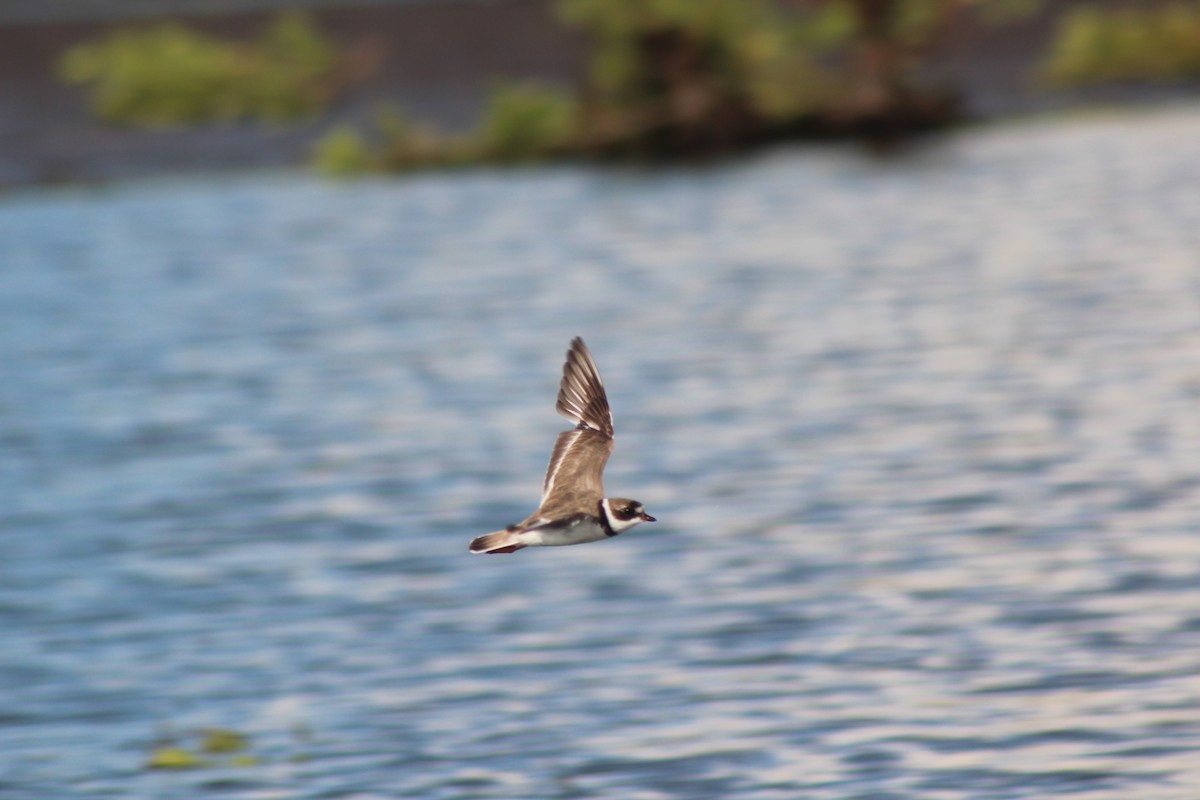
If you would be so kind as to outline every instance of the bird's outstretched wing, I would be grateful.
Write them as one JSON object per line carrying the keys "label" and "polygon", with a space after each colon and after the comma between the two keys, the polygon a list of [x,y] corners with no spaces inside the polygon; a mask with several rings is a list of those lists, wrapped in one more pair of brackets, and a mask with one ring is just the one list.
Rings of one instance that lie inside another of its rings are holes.
{"label": "bird's outstretched wing", "polygon": [[602,473],[613,447],[613,425],[611,413],[603,385],[593,358],[582,340],[576,336],[568,350],[556,406],[558,413],[577,424],[576,428],[559,434],[552,452],[544,484],[542,508],[552,504],[589,509],[603,497]]}
{"label": "bird's outstretched wing", "polygon": [[587,347],[580,338],[576,337],[572,341],[566,356],[556,407],[558,413],[575,423],[602,433],[611,439],[613,435],[613,420],[603,385],[596,365]]}

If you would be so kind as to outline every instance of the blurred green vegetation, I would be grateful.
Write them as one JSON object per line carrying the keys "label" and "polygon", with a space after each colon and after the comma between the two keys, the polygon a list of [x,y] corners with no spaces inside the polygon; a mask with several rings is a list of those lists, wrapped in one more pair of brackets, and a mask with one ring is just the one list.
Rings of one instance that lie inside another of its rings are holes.
{"label": "blurred green vegetation", "polygon": [[1200,75],[1200,2],[1178,2],[1151,8],[1122,8],[1118,9],[1078,8],[1071,11],[1062,20],[1041,73],[1047,83],[1060,86],[1117,81],[1182,78]]}
{"label": "blurred green vegetation", "polygon": [[594,130],[620,138],[668,132],[685,143],[707,136],[714,145],[796,132],[797,127],[814,132],[879,132],[887,126],[899,132],[948,123],[955,115],[951,96],[943,87],[927,85],[920,73],[923,60],[968,5],[987,22],[1000,23],[1036,10],[1040,0],[860,0],[819,0],[785,6],[771,0],[559,0],[557,10],[565,23],[583,30],[593,44],[585,92],[585,112]]}
{"label": "blurred green vegetation", "polygon": [[368,131],[363,133],[348,125],[338,126],[315,144],[312,162],[317,169],[328,174],[341,175],[381,171],[401,171],[475,163],[504,163],[525,162],[570,154],[579,151],[577,105],[569,93],[528,82],[496,82],[489,92],[481,120],[473,131],[455,136],[446,134],[429,125],[415,122],[400,110],[388,107],[379,111]]}
{"label": "blurred green vegetation", "polygon": [[669,89],[662,82],[682,73],[701,71],[709,85],[701,88],[729,94],[748,93],[755,84],[798,55],[809,55],[813,49],[845,39],[852,26],[838,3],[818,10],[802,24],[783,15],[774,4],[760,0],[560,0],[557,7],[560,18],[567,24],[585,31],[593,45],[588,72],[588,86],[593,98],[613,108],[636,107]]}
{"label": "blurred green vegetation", "polygon": [[[207,728],[179,731],[167,726],[160,731],[144,763],[145,769],[166,770],[218,769],[229,767],[244,768],[259,766],[270,762],[251,752],[252,742],[250,735],[228,728]],[[285,756],[287,762],[302,763],[312,759],[309,749],[319,738],[306,724],[298,724],[291,729],[291,745],[297,750]]]}
{"label": "blurred green vegetation", "polygon": [[372,129],[365,135],[351,125],[339,126],[317,141],[312,152],[312,165],[318,170],[327,174],[344,176],[369,172],[387,171],[391,172],[448,166],[466,159],[464,143],[459,139],[444,135],[432,127],[411,121],[404,113],[392,108],[385,108],[376,113]]}
{"label": "blurred green vegetation", "polygon": [[315,168],[328,174],[344,176],[366,172],[376,168],[376,158],[370,146],[352,125],[340,125],[327,133],[313,145],[311,162]]}
{"label": "blurred green vegetation", "polygon": [[[620,154],[693,156],[784,138],[824,136],[901,137],[954,122],[957,104],[949,76],[931,77],[928,58],[964,12],[986,22],[1001,23],[1041,8],[1042,0],[824,0],[782,4],[773,0],[556,0],[553,7],[563,24],[580,31],[591,45],[585,74],[572,92],[521,82],[497,82],[491,89],[475,130],[453,136],[409,118],[402,110],[382,109],[364,131],[346,124],[332,130],[313,147],[313,164],[330,174],[406,170],[483,162],[526,162],[544,158]],[[300,11],[277,15],[255,42],[229,42],[174,23],[121,31],[71,48],[59,61],[63,79],[90,86],[95,113],[108,120],[133,125],[176,125],[239,119],[283,121],[321,114],[330,102],[350,63]],[[1200,74],[1200,0],[1170,0],[1147,7],[1078,7],[1065,16],[1040,73],[1048,84],[1067,85],[1108,80],[1176,77]]]}
{"label": "blurred green vegetation", "polygon": [[93,111],[107,121],[138,126],[166,126],[250,118],[265,121],[283,121],[312,116],[324,110],[332,97],[338,54],[334,46],[319,33],[308,16],[298,11],[277,15],[256,42],[228,42],[173,22],[144,28],[123,30],[72,47],[59,59],[58,72],[65,81],[90,86]]}
{"label": "blurred green vegetation", "polygon": [[571,148],[578,127],[576,104],[566,93],[531,83],[502,83],[492,87],[480,126],[475,136],[480,155],[488,159],[508,161],[524,161],[559,154]]}
{"label": "blurred green vegetation", "polygon": [[582,99],[589,143],[595,147],[654,146],[719,145],[739,138],[773,120],[784,120],[809,112],[832,100],[839,89],[837,79],[818,61],[824,50],[847,39],[854,27],[842,4],[831,3],[802,14],[784,14],[775,4],[764,0],[560,0],[556,9],[565,24],[583,30],[593,45]]}
{"label": "blurred green vegetation", "polygon": [[228,729],[206,729],[201,732],[200,751],[211,754],[239,752],[248,748],[249,741],[247,736],[236,731]]}
{"label": "blurred green vegetation", "polygon": [[147,759],[146,767],[150,769],[176,770],[187,769],[194,769],[207,766],[206,762],[190,750],[184,748],[172,746],[165,746],[154,749]]}
{"label": "blurred green vegetation", "polygon": [[[947,124],[956,116],[953,95],[942,88],[926,86],[918,76],[922,52],[937,42],[964,5],[958,0],[822,0],[786,7],[772,0],[557,0],[554,8],[564,24],[582,31],[592,46],[585,76],[573,95],[525,84],[500,84],[493,88],[478,129],[462,137],[448,137],[397,114],[365,135],[343,126],[331,132],[314,150],[314,162],[325,171],[342,174],[366,170],[400,170],[477,161],[508,162],[569,155],[638,154],[684,156],[711,153],[797,135],[902,135]],[[1032,11],[1038,0],[976,0],[971,7],[997,19]]]}
{"label": "blurred green vegetation", "polygon": [[[249,736],[230,729],[203,729],[184,736],[173,736],[152,751],[145,762],[147,769],[178,770],[229,766],[236,767],[248,767],[262,764],[262,759],[246,752],[250,745]],[[179,740],[195,740],[191,747]]]}

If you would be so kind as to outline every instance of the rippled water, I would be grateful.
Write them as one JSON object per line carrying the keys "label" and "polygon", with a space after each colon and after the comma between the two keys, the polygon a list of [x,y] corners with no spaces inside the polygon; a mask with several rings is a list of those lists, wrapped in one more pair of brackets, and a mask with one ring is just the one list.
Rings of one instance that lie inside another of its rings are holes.
{"label": "rippled water", "polygon": [[[886,163],[845,150],[779,150],[726,166],[645,172],[578,168],[465,173],[338,185],[290,175],[19,193],[0,198],[0,637],[0,796],[18,798],[739,798],[1197,798],[1200,794],[1200,110],[1174,110],[1141,116],[1018,125],[963,133]],[[576,333],[588,339],[607,381],[619,428],[608,488],[641,499],[660,521],[605,543],[484,558],[466,553],[466,541],[530,511],[559,419],[552,410],[563,350]],[[166,772],[144,768],[157,746],[210,726],[248,733],[255,763]]]}

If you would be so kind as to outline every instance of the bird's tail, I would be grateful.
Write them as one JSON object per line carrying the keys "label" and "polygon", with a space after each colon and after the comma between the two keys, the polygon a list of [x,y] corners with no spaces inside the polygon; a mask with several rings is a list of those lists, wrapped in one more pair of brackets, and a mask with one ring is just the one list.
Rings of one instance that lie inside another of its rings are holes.
{"label": "bird's tail", "polygon": [[502,530],[478,537],[471,541],[469,548],[472,553],[482,553],[491,554],[512,553],[527,546],[517,541],[516,536],[520,531]]}

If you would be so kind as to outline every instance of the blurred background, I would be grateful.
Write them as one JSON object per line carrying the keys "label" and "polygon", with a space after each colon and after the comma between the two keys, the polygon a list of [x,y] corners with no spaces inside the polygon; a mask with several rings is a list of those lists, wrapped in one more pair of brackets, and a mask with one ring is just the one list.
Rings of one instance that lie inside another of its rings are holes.
{"label": "blurred background", "polygon": [[[0,798],[240,798],[987,799],[1052,797],[1195,800],[1200,770],[1200,3],[1021,0],[451,0],[287,3],[268,0],[64,0],[0,5]],[[564,353],[572,335],[587,339],[607,384],[618,427],[607,489],[642,501],[659,521],[607,542],[485,558],[467,554],[467,541],[530,513],[560,419],[552,411]]]}

